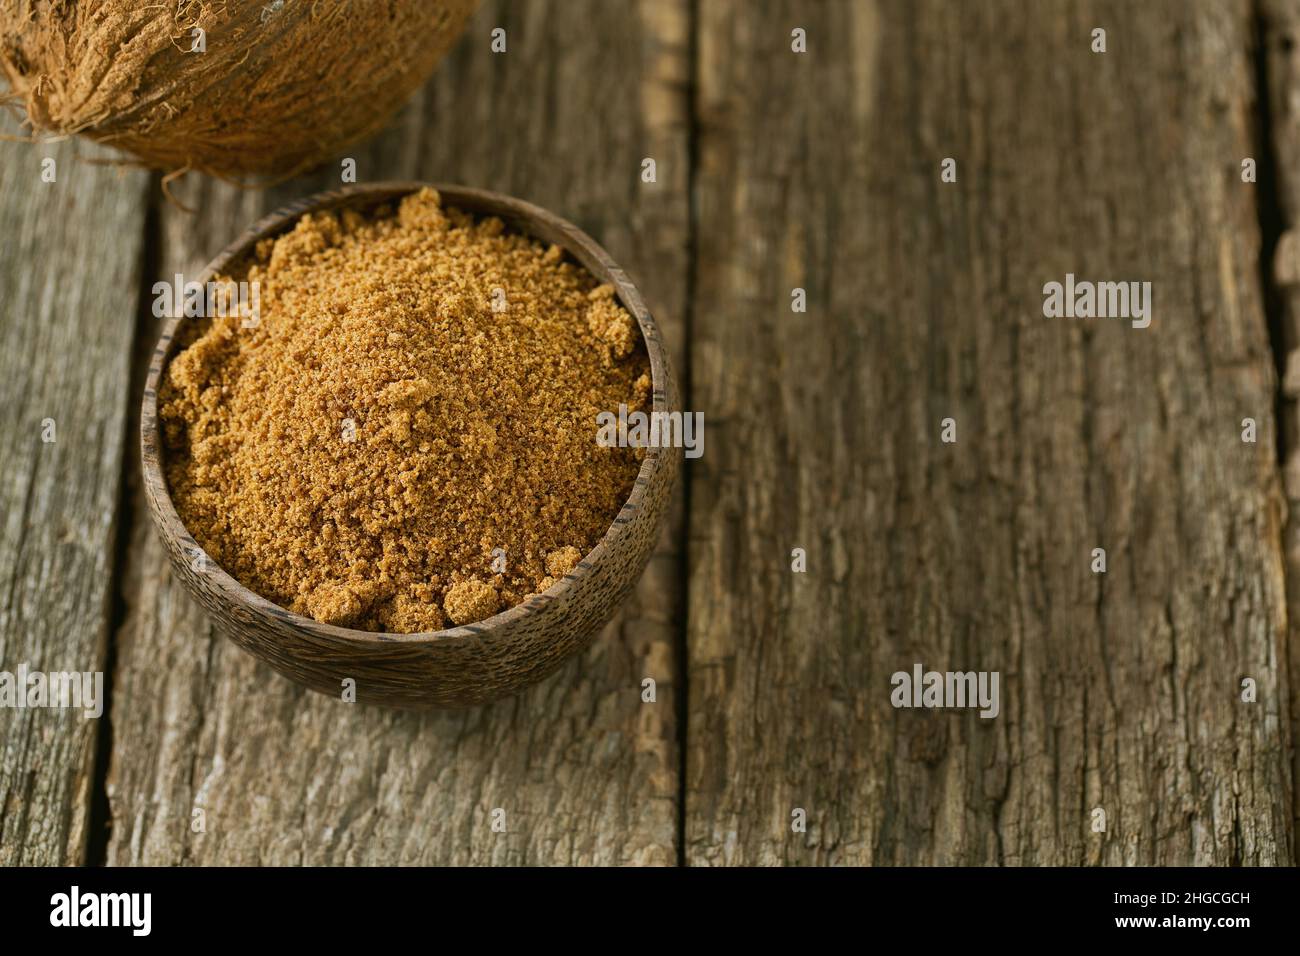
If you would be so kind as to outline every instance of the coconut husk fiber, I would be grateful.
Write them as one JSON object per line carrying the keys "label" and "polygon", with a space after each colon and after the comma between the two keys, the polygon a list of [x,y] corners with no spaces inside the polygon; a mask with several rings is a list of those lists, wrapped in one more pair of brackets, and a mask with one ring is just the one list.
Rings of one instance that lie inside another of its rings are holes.
{"label": "coconut husk fiber", "polygon": [[[145,165],[169,171],[196,169],[228,178],[289,175],[317,164],[379,129],[430,73],[464,27],[479,0],[0,0],[0,66],[9,84],[8,100],[21,102],[35,135],[80,134],[129,152]],[[193,51],[195,27],[203,29],[206,52]]]}

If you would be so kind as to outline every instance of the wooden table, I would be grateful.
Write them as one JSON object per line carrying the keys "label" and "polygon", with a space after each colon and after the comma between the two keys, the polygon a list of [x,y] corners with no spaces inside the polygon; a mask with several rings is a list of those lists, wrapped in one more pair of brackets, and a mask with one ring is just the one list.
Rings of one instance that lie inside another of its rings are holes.
{"label": "wooden table", "polygon": [[[430,179],[484,186],[539,202],[590,230],[631,272],[661,323],[686,386],[686,407],[706,414],[705,456],[687,466],[675,518],[626,612],[560,673],[521,697],[469,712],[418,715],[355,707],[298,689],[228,644],[172,578],[140,497],[136,424],[143,370],[156,333],[150,284],[193,271],[263,212],[339,182],[339,165],[265,191],[246,191],[192,174],[171,187],[185,211],[164,199],[157,176],[86,162],[105,153],[79,143],[0,145],[0,669],[106,670],[112,695],[101,721],[57,710],[0,710],[0,864],[463,863],[622,864],[1288,864],[1296,862],[1296,731],[1300,536],[1286,525],[1288,502],[1300,499],[1299,363],[1282,375],[1300,335],[1300,241],[1285,229],[1300,217],[1300,2],[747,2],[743,0],[488,1],[445,66],[381,137],[352,152],[361,180]],[[1043,317],[1043,284],[1065,277],[1152,282],[1153,324]],[[1000,672],[1001,714],[892,708],[891,673],[928,668]],[[491,53],[489,32],[505,27],[509,53]],[[45,156],[57,159],[56,183],[39,178]],[[806,549],[807,572],[792,572],[792,549]],[[793,29],[806,30],[807,53],[791,51]],[[1093,548],[1106,549],[1107,572],[1093,573]],[[657,680],[656,702],[642,702],[643,678]],[[657,182],[641,181],[643,159],[655,159]],[[41,442],[43,420],[56,420],[57,441]]]}

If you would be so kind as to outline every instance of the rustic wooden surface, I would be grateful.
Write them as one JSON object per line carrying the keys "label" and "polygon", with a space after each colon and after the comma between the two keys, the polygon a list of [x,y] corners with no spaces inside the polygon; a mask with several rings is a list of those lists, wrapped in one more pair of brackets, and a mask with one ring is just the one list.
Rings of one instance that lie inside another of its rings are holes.
{"label": "rustic wooden surface", "polygon": [[[103,671],[114,585],[118,504],[128,408],[136,402],[129,389],[133,316],[140,265],[147,176],[77,161],[105,153],[70,141],[40,147],[4,140],[0,145],[0,403],[5,419],[0,438],[0,670],[15,673],[23,663],[32,671]],[[4,709],[0,709],[0,865],[78,862],[86,852],[99,723],[67,709]],[[54,182],[42,181],[42,162],[53,158]],[[53,443],[41,441],[46,419],[54,420]],[[4,121],[0,133],[10,137],[20,133],[15,123]]]}
{"label": "rustic wooden surface", "polygon": [[[1268,0],[1259,11],[1259,93],[1268,112],[1262,130],[1273,158],[1261,220],[1265,239],[1264,281],[1269,292],[1273,321],[1273,345],[1283,372],[1279,451],[1289,516],[1300,516],[1300,359],[1300,166],[1300,56],[1296,53],[1300,35],[1300,4],[1292,0]],[[1300,603],[1300,521],[1293,517],[1285,529],[1284,547],[1287,588],[1289,685],[1291,689],[1292,796],[1296,819],[1300,821],[1300,787],[1295,786],[1300,764],[1293,742],[1300,738],[1300,707],[1294,703],[1295,688],[1300,688]]]}
{"label": "rustic wooden surface", "polygon": [[[1298,342],[1300,243],[1287,238],[1300,213],[1299,2],[1023,3],[506,0],[485,4],[447,64],[383,136],[356,152],[359,179],[435,178],[502,190],[556,209],[604,243],[646,295],[675,355],[688,407],[706,413],[705,457],[686,466],[679,511],[630,606],[584,656],[523,697],[459,715],[417,715],[351,707],[294,688],[220,638],[171,576],[140,497],[132,425],[154,326],[138,281],[195,270],[261,213],[338,182],[337,166],[263,192],[242,192],[194,175],[173,187],[192,214],[158,200],[157,180],[80,164],[66,196],[37,188],[22,145],[4,143],[0,171],[0,388],[10,425],[2,434],[0,668],[112,665],[110,718],[94,723],[51,712],[0,711],[0,862],[223,863],[992,864],[1295,863],[1295,688],[1300,538],[1284,527],[1286,498],[1300,502],[1297,419],[1276,369]],[[929,668],[1002,672],[1001,716],[892,709],[889,676],[919,661]],[[1065,276],[1153,282],[1153,326],[1042,317],[1042,287]],[[40,459],[39,418],[59,404],[60,438],[52,465]],[[1242,158],[1259,161],[1260,183],[1241,183]],[[489,52],[494,26],[507,28],[509,52]],[[1107,53],[1089,51],[1092,28],[1107,28]],[[1090,572],[1092,548],[1107,549],[1107,574]],[[645,676],[659,681],[656,704],[640,702]],[[1244,417],[1258,420],[1258,443],[1240,441]],[[943,418],[956,419],[957,443],[938,441]],[[792,288],[807,289],[807,313],[790,311]],[[1258,682],[1258,703],[1240,701],[1242,678]],[[940,182],[943,158],[957,159],[958,182]],[[793,28],[807,30],[808,53],[790,51]],[[794,547],[807,549],[808,572],[790,571]],[[656,159],[658,183],[638,178],[645,157]],[[496,807],[506,810],[507,833],[490,829]]]}
{"label": "rustic wooden surface", "polygon": [[[1040,5],[982,4],[772,7],[769,19],[730,3],[705,1],[701,26],[698,279],[691,357],[694,404],[713,414],[712,452],[693,473],[690,514],[686,859],[693,863],[1272,864],[1292,859],[1284,597],[1273,418],[1275,378],[1261,296],[1256,189],[1239,181],[1239,160],[1254,153],[1251,11],[1243,4]],[[915,662],[938,669],[1001,671],[1001,716],[892,709],[883,688]],[[1066,276],[1151,280],[1155,322],[1143,331],[1116,320],[1044,319],[1042,285]],[[806,26],[810,54],[778,71],[784,25]],[[808,314],[790,313],[790,288],[808,288]],[[809,574],[789,573],[793,546],[808,549]],[[1258,680],[1259,704],[1239,702],[1241,678]],[[1088,49],[1093,26],[1109,28],[1106,54]],[[942,158],[958,158],[958,182],[940,183]],[[1240,441],[1244,416],[1259,420],[1259,443]],[[1092,548],[1107,549],[1108,574],[1090,573]],[[940,421],[956,419],[957,443],[940,444]],[[808,833],[790,832],[794,807],[807,809]],[[1106,833],[1091,832],[1095,807],[1106,811]]]}

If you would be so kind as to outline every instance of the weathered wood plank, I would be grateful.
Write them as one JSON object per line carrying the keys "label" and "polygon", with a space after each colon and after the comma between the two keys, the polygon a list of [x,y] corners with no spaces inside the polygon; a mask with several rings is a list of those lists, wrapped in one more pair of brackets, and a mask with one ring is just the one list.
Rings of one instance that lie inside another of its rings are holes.
{"label": "weathered wood plank", "polygon": [[[1292,861],[1280,500],[1274,454],[1274,374],[1262,304],[1255,186],[1241,183],[1239,162],[1254,152],[1251,12],[1245,3],[771,3],[701,0],[697,269],[692,352],[693,405],[708,415],[710,438],[690,486],[686,852],[689,863],[1266,864]],[[986,721],[967,711],[893,709],[890,676],[919,662],[929,669],[1001,672],[1001,715]],[[1117,320],[1045,319],[1042,286],[1070,272],[1082,279],[1153,282],[1154,322],[1145,330]],[[807,548],[808,573],[791,573],[791,548]],[[791,313],[792,288],[807,288],[808,314]],[[1258,444],[1241,442],[1242,418],[1258,420]],[[1108,53],[1090,52],[1092,28],[1107,29]],[[791,53],[792,28],[807,29],[808,53]],[[958,182],[939,181],[943,158],[957,158]],[[1242,678],[1258,681],[1258,703],[1240,701]],[[956,419],[957,443],[940,443],[941,419]],[[1107,549],[1108,573],[1090,572],[1094,547]],[[807,833],[791,832],[794,808],[807,810]],[[1095,807],[1106,811],[1106,832],[1092,832]]]}
{"label": "weathered wood plank", "polygon": [[[0,670],[15,675],[23,664],[32,672],[104,671],[115,559],[115,511],[120,491],[143,217],[141,202],[148,177],[83,161],[105,156],[105,151],[71,142],[38,145],[0,141],[0,405],[6,417],[0,440]],[[0,708],[0,865],[82,863],[86,853],[96,741],[101,722],[73,710]],[[0,121],[0,134],[20,135],[18,124],[7,116]],[[54,182],[42,181],[42,162],[54,159]]]}
{"label": "weathered wood plank", "polygon": [[[119,635],[110,795],[113,829],[109,858],[113,863],[670,863],[676,861],[677,769],[674,644],[681,625],[676,527],[667,534],[628,610],[581,657],[534,691],[490,707],[456,714],[422,715],[356,708],[297,689],[210,632],[207,620],[173,580],[138,497],[124,594],[129,616]],[[557,3],[486,4],[445,66],[382,138],[355,153],[360,179],[429,179],[489,187],[546,205],[594,234],[638,282],[676,355],[681,357],[687,259],[686,4]],[[194,270],[256,217],[293,198],[338,184],[337,167],[266,193],[240,192],[195,177],[176,190],[197,216],[164,209],[161,274]],[[640,162],[647,155],[658,160],[658,184],[640,185]],[[507,29],[508,53],[489,52],[489,32],[498,25]],[[641,704],[641,679],[658,680],[657,703]],[[493,833],[489,813],[505,808],[508,833]],[[205,810],[206,833],[190,832],[195,808]]]}
{"label": "weathered wood plank", "polygon": [[[1300,0],[1267,0],[1261,5],[1260,49],[1256,51],[1268,89],[1260,91],[1260,108],[1268,121],[1264,131],[1272,154],[1259,156],[1265,223],[1277,241],[1267,266],[1276,317],[1273,345],[1285,355],[1282,386],[1281,443],[1284,482],[1289,518],[1284,537],[1288,604],[1288,631],[1287,654],[1293,769],[1293,781],[1300,776],[1300,757],[1293,744],[1300,736],[1300,701],[1296,700],[1300,681],[1300,404],[1300,280],[1300,153],[1300,21]],[[1300,825],[1300,788],[1292,787],[1294,817]]]}

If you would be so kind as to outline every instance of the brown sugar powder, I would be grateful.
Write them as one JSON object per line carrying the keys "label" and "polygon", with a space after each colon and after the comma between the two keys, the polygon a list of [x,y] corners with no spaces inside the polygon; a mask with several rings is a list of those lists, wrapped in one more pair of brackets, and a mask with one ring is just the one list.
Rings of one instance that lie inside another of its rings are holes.
{"label": "brown sugar powder", "polygon": [[564,258],[560,250],[507,231],[498,218],[477,219],[443,205],[427,188],[366,216],[353,211],[305,215],[291,232],[260,243],[246,279],[259,285],[259,321],[248,329],[237,315],[189,323],[159,392],[168,481],[181,520],[207,554],[248,588],[289,609],[324,622],[369,630],[409,633],[478,621],[545,589],[569,571],[605,533],[630,491],[640,464],[640,450],[598,446],[595,416],[620,406],[645,409],[650,389],[648,361],[635,321],[614,299],[614,290]]}

